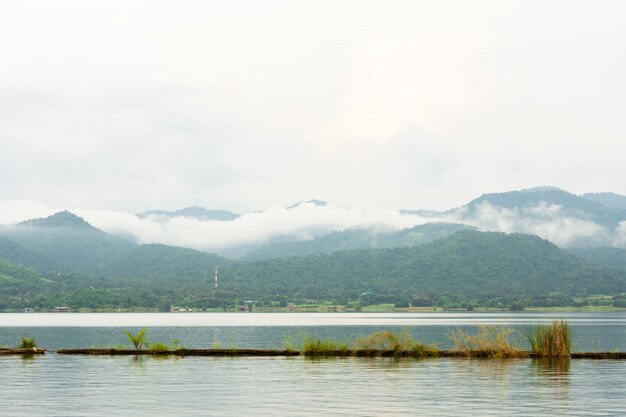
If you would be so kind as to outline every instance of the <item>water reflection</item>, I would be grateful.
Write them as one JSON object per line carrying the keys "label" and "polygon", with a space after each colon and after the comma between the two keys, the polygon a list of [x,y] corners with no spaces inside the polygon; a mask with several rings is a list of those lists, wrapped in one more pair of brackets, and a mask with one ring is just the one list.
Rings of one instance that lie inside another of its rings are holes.
{"label": "water reflection", "polygon": [[567,386],[569,384],[570,370],[570,358],[541,358],[539,359],[532,359],[532,365],[535,372],[539,378],[539,382],[543,381],[547,381],[551,384]]}

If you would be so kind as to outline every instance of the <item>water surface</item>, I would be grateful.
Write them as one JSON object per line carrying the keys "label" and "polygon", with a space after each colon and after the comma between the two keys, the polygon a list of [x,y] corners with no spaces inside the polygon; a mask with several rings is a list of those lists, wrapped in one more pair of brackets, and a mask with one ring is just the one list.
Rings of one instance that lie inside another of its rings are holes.
{"label": "water surface", "polygon": [[[93,357],[67,356],[50,353],[32,358],[0,357],[0,367],[3,383],[0,389],[0,416],[66,417],[81,416],[241,416],[413,416],[417,415],[528,416],[624,415],[626,408],[626,361],[594,360],[543,360],[521,359],[499,360],[441,358],[434,359],[388,358],[217,358]],[[149,340],[169,342],[176,337],[189,347],[283,347],[283,341],[305,333],[321,337],[347,340],[379,330],[408,328],[413,335],[426,342],[438,342],[442,348],[449,346],[446,330],[460,326],[470,331],[475,324],[504,324],[523,331],[526,326],[563,317],[570,322],[578,350],[626,350],[626,312],[606,313],[495,313],[267,314],[219,314],[203,313],[153,314],[0,314],[0,345],[13,345],[22,336],[35,336],[40,344],[51,349],[128,343],[123,331],[149,327]]]}

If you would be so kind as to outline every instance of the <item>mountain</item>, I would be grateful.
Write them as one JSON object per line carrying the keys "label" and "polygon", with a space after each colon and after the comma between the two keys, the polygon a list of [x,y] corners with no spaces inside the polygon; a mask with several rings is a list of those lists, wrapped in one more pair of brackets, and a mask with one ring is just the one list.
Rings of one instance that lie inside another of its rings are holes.
{"label": "mountain", "polygon": [[483,231],[497,231],[536,234],[553,242],[564,248],[583,247],[623,246],[625,229],[620,224],[626,221],[626,209],[620,207],[621,197],[615,195],[608,197],[604,194],[598,198],[579,196],[554,187],[536,187],[517,191],[484,194],[460,207],[441,212],[422,210],[402,210],[401,214],[418,216],[437,221],[448,221],[472,225]]}
{"label": "mountain", "polygon": [[62,228],[82,230],[97,230],[82,218],[75,215],[67,211],[62,211],[45,218],[40,218],[27,220],[18,224],[18,227],[52,228]]}
{"label": "mountain", "polygon": [[[137,245],[125,239],[108,234],[94,227],[81,218],[69,212],[60,212],[46,218],[29,220],[12,227],[0,229],[0,238],[4,242],[5,252],[12,251],[8,259],[26,264],[36,268],[43,272],[52,272],[62,274],[69,274],[76,273],[86,275],[90,275],[99,270],[112,259],[123,254]],[[35,254],[40,254],[42,261],[35,260]]]}
{"label": "mountain", "polygon": [[[467,303],[487,305],[521,300],[532,305],[570,305],[572,297],[594,293],[615,294],[626,291],[626,271],[596,267],[536,236],[462,230],[420,246],[353,250],[326,254],[257,261],[238,261],[188,249],[155,244],[134,245],[124,241],[122,250],[109,250],[89,256],[96,248],[90,242],[105,246],[111,243],[102,231],[89,229],[69,232],[67,227],[46,227],[28,226],[23,229],[41,235],[40,229],[60,233],[53,242],[57,250],[39,246],[50,258],[79,268],[74,270],[83,275],[55,274],[43,279],[53,279],[55,283],[43,284],[37,271],[5,261],[5,269],[17,268],[18,272],[4,275],[10,292],[0,292],[0,307],[19,308],[31,306],[47,308],[58,304],[73,307],[109,308],[154,307],[167,310],[171,304],[205,307],[233,306],[251,298],[261,305],[291,302],[302,303],[326,300],[344,304],[385,302],[403,305],[413,302],[446,306]],[[35,275],[34,283],[14,285],[16,274]],[[216,265],[219,269],[219,289],[213,288],[213,275]],[[80,263],[61,255],[61,248],[79,257]],[[403,238],[419,229],[406,231],[396,237]]]}
{"label": "mountain", "polygon": [[436,298],[442,294],[448,294],[461,299],[475,299],[531,297],[542,298],[557,294],[561,296],[582,295],[597,292],[617,293],[626,290],[626,274],[589,266],[583,261],[545,240],[530,235],[467,231],[462,231],[422,246],[387,249],[375,249],[332,253],[332,254],[237,264],[224,274],[223,287],[245,289],[246,293],[267,296],[278,293],[302,298],[352,300],[367,292],[389,296],[395,299],[420,295]]}
{"label": "mountain", "polygon": [[601,193],[587,193],[582,195],[581,197],[589,201],[601,204],[605,206],[619,209],[626,210],[626,196],[625,196],[610,192],[605,192]]}
{"label": "mountain", "polygon": [[[509,209],[525,209],[536,207],[540,204],[557,205],[562,207],[562,214],[576,218],[591,221],[597,224],[613,229],[618,225],[620,221],[626,220],[626,209],[611,207],[598,203],[559,189],[543,189],[535,190],[530,190],[499,193],[485,194],[467,204],[463,217],[468,218],[474,215],[484,203],[489,203],[490,205]],[[530,211],[526,213],[528,217],[533,217],[534,213]]]}
{"label": "mountain", "polygon": [[626,271],[626,249],[610,247],[587,247],[583,248],[571,248],[567,250],[590,264],[602,267]]}
{"label": "mountain", "polygon": [[39,271],[52,273],[52,272],[61,270],[61,264],[57,261],[45,254],[28,249],[7,237],[3,235],[0,228],[0,259],[16,264],[23,265],[27,265]]}
{"label": "mountain", "polygon": [[470,230],[475,228],[463,224],[441,223],[429,223],[393,232],[381,232],[375,229],[367,228],[353,228],[317,237],[311,240],[292,242],[274,242],[253,251],[244,257],[245,260],[260,260],[290,257],[298,257],[311,255],[324,254],[340,251],[346,251],[373,248],[391,248],[422,245],[463,230]]}
{"label": "mountain", "polygon": [[36,296],[47,288],[54,288],[54,282],[46,278],[38,272],[31,268],[20,265],[13,264],[4,260],[0,259],[0,310],[10,307],[31,307],[30,303]]}
{"label": "mountain", "polygon": [[287,209],[292,209],[296,208],[305,204],[313,205],[319,207],[326,207],[329,203],[326,201],[314,199],[306,201],[300,201],[287,207]]}
{"label": "mountain", "polygon": [[137,213],[136,216],[142,219],[148,218],[150,217],[159,220],[165,220],[177,217],[183,217],[206,221],[208,220],[221,221],[231,221],[240,217],[239,214],[224,210],[209,210],[203,207],[193,206],[174,211],[156,210],[145,211],[141,213]]}
{"label": "mountain", "polygon": [[189,280],[200,279],[204,280],[208,279],[213,280],[215,266],[225,267],[233,264],[232,260],[215,255],[186,248],[157,244],[140,245],[113,259],[104,270],[104,274],[110,276],[132,278],[156,278],[160,280],[174,278],[178,284],[181,279]]}

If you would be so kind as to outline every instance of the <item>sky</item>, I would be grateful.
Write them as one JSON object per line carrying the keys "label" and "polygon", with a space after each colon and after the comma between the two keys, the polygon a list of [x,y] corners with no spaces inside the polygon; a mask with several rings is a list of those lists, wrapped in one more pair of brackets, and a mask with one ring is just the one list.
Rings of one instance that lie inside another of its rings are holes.
{"label": "sky", "polygon": [[577,193],[606,190],[626,195],[626,116],[626,24],[625,1],[395,1],[241,1],[87,0],[39,1],[3,1],[0,28],[0,223],[20,220],[57,209],[121,215],[152,209],[175,209],[195,205],[244,213],[287,206],[297,201],[318,198],[374,217],[395,209],[446,209],[459,206],[482,194],[550,184]]}

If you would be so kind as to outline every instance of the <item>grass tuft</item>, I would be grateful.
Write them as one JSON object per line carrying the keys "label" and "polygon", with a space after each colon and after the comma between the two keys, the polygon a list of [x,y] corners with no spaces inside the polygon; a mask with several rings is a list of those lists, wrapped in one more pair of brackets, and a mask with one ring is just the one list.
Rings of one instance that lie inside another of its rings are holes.
{"label": "grass tuft", "polygon": [[169,352],[171,347],[167,344],[158,342],[154,342],[149,344],[148,349],[152,352],[158,353]]}
{"label": "grass tuft", "polygon": [[327,340],[315,339],[308,336],[304,338],[301,351],[303,355],[310,356],[322,356],[335,351],[340,350],[336,342],[331,340]]}
{"label": "grass tuft", "polygon": [[449,330],[448,335],[451,340],[455,345],[455,349],[464,353],[468,356],[486,356],[500,358],[522,357],[526,354],[511,341],[511,337],[515,331],[509,327],[492,325],[477,325],[478,333],[474,334],[470,334],[459,328],[455,330]]}
{"label": "grass tuft", "polygon": [[352,350],[361,350],[369,352],[392,351],[397,355],[407,355],[420,357],[427,356],[436,356],[438,352],[437,346],[431,345],[426,345],[418,341],[411,336],[408,329],[404,329],[399,333],[388,331],[384,331],[376,332],[370,335],[358,338],[352,343]]}
{"label": "grass tuft", "polygon": [[531,347],[531,352],[542,357],[568,357],[570,354],[570,344],[571,332],[569,324],[562,319],[553,321],[550,326],[542,325],[537,325],[531,328],[527,333],[527,339]]}

